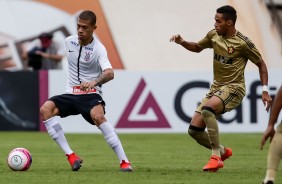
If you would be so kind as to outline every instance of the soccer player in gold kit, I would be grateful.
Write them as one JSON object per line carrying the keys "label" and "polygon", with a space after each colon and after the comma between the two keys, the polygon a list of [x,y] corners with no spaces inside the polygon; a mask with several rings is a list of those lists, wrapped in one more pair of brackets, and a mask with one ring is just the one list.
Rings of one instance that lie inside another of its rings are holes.
{"label": "soccer player in gold kit", "polygon": [[[204,171],[209,171],[216,172],[218,169],[223,167],[223,161],[231,156],[232,156],[232,150],[219,144],[219,133],[217,121],[218,116],[235,108],[241,103],[245,95],[245,89],[244,70],[248,60],[255,64],[258,67],[261,83],[263,87],[262,98],[263,103],[266,105],[266,110],[269,110],[272,100],[268,93],[268,73],[266,65],[259,52],[250,39],[245,36],[235,28],[237,13],[233,7],[227,5],[216,9],[214,29],[209,31],[205,37],[197,43],[185,41],[180,35],[175,35],[171,37],[170,41],[179,44],[190,51],[198,53],[207,48],[212,48],[214,52],[213,61],[214,79],[209,91],[193,115],[188,131],[189,135],[197,141],[201,145],[212,150],[212,154],[208,163],[203,168]],[[207,128],[207,133],[204,129]]]}

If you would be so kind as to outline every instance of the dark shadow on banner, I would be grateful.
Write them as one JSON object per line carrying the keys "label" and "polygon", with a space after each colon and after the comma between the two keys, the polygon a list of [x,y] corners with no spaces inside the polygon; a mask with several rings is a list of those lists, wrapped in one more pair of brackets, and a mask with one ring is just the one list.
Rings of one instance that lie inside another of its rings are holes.
{"label": "dark shadow on banner", "polygon": [[37,72],[24,71],[18,72],[11,72],[1,71],[0,74],[0,131],[39,131],[39,102],[40,98],[39,91],[39,73]]}

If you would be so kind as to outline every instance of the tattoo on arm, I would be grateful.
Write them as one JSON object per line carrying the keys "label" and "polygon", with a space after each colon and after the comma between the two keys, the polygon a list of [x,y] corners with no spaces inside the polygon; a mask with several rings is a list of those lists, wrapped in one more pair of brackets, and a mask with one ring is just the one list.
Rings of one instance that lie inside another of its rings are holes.
{"label": "tattoo on arm", "polygon": [[114,73],[113,75],[113,70],[111,69],[107,69],[95,80],[96,82],[96,86],[97,86],[101,85],[113,79]]}

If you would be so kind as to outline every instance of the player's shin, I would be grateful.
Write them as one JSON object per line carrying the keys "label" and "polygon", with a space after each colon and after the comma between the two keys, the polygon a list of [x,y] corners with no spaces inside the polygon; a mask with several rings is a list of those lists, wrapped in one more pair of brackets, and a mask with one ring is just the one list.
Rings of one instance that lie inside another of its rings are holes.
{"label": "player's shin", "polygon": [[208,135],[206,131],[205,132],[205,128],[199,128],[195,126],[191,125],[190,125],[188,130],[188,134],[194,139],[198,142],[197,143],[209,149],[211,149],[211,147]]}
{"label": "player's shin", "polygon": [[221,156],[220,153],[219,137],[219,133],[218,126],[216,118],[214,111],[209,107],[205,107],[205,105],[202,109],[202,117],[204,120],[206,124],[209,137],[210,143],[212,147],[212,155],[215,155],[219,157]]}
{"label": "player's shin", "polygon": [[66,139],[63,131],[61,126],[58,121],[60,119],[56,116],[42,122],[44,123],[44,124],[48,133],[52,138],[62,149],[65,153],[69,155],[70,154],[74,152],[70,149],[70,148]]}
{"label": "player's shin", "polygon": [[[212,148],[210,144],[210,142],[207,132],[206,133],[205,128],[201,128],[191,125],[190,125],[188,129],[188,133],[191,137],[197,141],[197,143],[209,149],[213,149]],[[221,156],[225,154],[226,148],[222,145],[220,145],[220,152]]]}
{"label": "player's shin", "polygon": [[120,140],[113,127],[110,123],[106,122],[105,122],[100,125],[99,124],[99,128],[103,134],[106,141],[109,146],[113,149],[117,156],[121,164],[122,160],[126,161],[124,162],[129,162],[127,158],[121,143]]}

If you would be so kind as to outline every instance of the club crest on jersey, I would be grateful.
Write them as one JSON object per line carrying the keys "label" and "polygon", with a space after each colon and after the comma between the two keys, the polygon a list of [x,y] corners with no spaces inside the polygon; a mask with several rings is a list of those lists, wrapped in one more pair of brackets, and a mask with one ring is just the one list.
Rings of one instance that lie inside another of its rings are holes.
{"label": "club crest on jersey", "polygon": [[231,46],[227,48],[228,55],[229,54],[233,54],[234,52],[234,46]]}
{"label": "club crest on jersey", "polygon": [[89,61],[90,59],[90,57],[92,53],[90,52],[85,52],[85,56],[84,59],[85,61]]}

